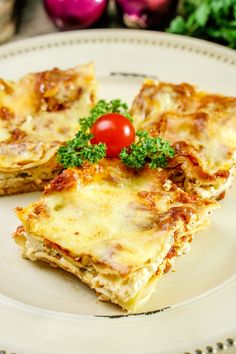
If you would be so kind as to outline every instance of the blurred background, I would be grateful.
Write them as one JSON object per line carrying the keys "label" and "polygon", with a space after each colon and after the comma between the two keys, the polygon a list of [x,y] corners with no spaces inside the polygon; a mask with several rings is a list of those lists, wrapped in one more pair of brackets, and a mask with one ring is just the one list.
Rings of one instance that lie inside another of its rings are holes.
{"label": "blurred background", "polygon": [[81,30],[89,28],[128,28],[157,31],[156,30],[197,37],[213,41],[225,45],[234,49],[236,48],[236,0],[109,0],[0,0],[0,43],[2,44],[8,41],[12,41],[33,36],[68,30]]}

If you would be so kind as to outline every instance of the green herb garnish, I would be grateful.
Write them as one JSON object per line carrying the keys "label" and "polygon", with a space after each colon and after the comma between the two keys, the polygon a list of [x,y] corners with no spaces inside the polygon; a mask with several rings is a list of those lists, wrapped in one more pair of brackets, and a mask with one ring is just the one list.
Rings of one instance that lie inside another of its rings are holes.
{"label": "green herb garnish", "polygon": [[208,39],[215,40],[220,43],[225,44],[233,48],[236,48],[236,4],[235,0],[181,0],[178,11],[179,15],[171,22],[167,31],[172,33],[185,34],[191,36],[202,37]]}
{"label": "green herb garnish", "polygon": [[175,153],[174,149],[170,146],[169,142],[159,137],[151,137],[147,131],[138,131],[136,134],[139,138],[138,142],[130,145],[130,147],[123,149],[120,154],[120,158],[123,163],[128,166],[132,168],[143,168],[147,162],[150,168],[166,167],[168,163],[168,158],[173,157]]}
{"label": "green herb garnish", "polygon": [[63,164],[65,168],[74,167],[80,167],[85,161],[93,163],[96,163],[103,158],[106,157],[106,145],[102,143],[92,145],[90,142],[93,136],[90,132],[90,129],[95,121],[100,117],[105,114],[110,113],[118,113],[123,115],[132,121],[132,119],[128,111],[128,105],[119,99],[109,101],[101,100],[94,106],[90,112],[89,116],[84,118],[80,119],[80,130],[72,140],[68,141],[65,145],[60,147],[58,151],[58,158],[59,162]]}
{"label": "green herb garnish", "polygon": [[97,163],[100,160],[106,156],[106,145],[102,143],[96,144],[94,145],[90,144],[90,139],[93,137],[92,134],[87,134],[79,131],[74,138],[66,143],[66,145],[59,147],[58,154],[59,162],[63,164],[65,168],[76,167],[74,166],[80,167],[85,161],[93,163]]}
{"label": "green herb garnish", "polygon": [[85,132],[90,129],[96,120],[103,115],[109,113],[118,113],[124,116],[130,120],[132,123],[132,119],[131,116],[128,111],[128,105],[120,100],[121,99],[116,99],[109,101],[103,100],[99,100],[97,104],[95,106],[91,111],[88,117],[80,119],[80,126],[82,131]]}
{"label": "green herb garnish", "polygon": [[[65,168],[76,167],[80,167],[85,162],[96,163],[101,159],[106,157],[106,151],[107,147],[105,143],[91,144],[91,140],[94,136],[90,133],[90,129],[97,119],[107,113],[119,113],[133,121],[129,113],[127,104],[118,99],[108,102],[104,100],[100,100],[97,104],[91,111],[88,117],[80,119],[80,130],[73,139],[68,141],[65,145],[61,146],[58,151],[58,160]],[[122,162],[129,167],[138,169],[143,168],[146,163],[152,168],[163,167],[161,168],[167,167],[168,159],[174,156],[174,150],[170,145],[168,141],[158,137],[151,137],[147,131],[138,131],[136,134],[139,140],[126,148],[123,148],[119,156]]]}

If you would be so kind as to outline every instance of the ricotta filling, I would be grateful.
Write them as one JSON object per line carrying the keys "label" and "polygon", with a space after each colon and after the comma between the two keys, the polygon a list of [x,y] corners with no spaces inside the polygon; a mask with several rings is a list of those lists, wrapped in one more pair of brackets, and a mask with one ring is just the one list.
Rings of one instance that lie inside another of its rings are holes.
{"label": "ricotta filling", "polygon": [[144,291],[145,299],[151,295],[154,289],[154,286],[149,287],[149,282],[153,276],[155,276],[159,266],[169,251],[175,239],[172,236],[172,243],[166,243],[162,251],[155,261],[148,264],[139,269],[135,270],[125,278],[114,274],[107,274],[98,273],[95,266],[85,266],[71,257],[64,254],[58,250],[51,247],[46,246],[43,241],[36,240],[32,235],[25,234],[26,241],[23,253],[25,257],[33,261],[39,259],[47,261],[52,264],[56,265],[74,274],[91,287],[96,290],[100,299],[105,300],[109,300],[122,306],[123,308],[128,309],[136,307],[135,302],[141,303],[143,290],[148,286],[148,294]]}

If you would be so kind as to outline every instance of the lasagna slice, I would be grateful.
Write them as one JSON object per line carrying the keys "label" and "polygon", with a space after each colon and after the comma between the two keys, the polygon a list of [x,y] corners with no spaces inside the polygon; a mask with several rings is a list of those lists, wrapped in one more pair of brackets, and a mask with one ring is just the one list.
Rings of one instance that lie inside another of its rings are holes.
{"label": "lasagna slice", "polygon": [[98,164],[94,165],[86,164],[81,168],[65,170],[48,184],[41,198],[36,202],[25,208],[17,207],[16,212],[22,224],[13,236],[22,249],[23,256],[33,261],[42,260],[59,267],[74,274],[93,289],[101,300],[110,301],[119,305],[130,312],[134,312],[147,301],[155,287],[156,282],[159,277],[170,269],[174,257],[186,251],[193,234],[208,223],[208,215],[211,209],[216,207],[216,202],[199,199],[195,196],[186,193],[169,180],[165,169],[155,170],[147,167],[139,171],[128,169],[117,159],[104,159]]}
{"label": "lasagna slice", "polygon": [[172,180],[188,192],[195,192],[203,198],[211,198],[220,199],[231,183],[236,161],[236,98],[207,93],[199,91],[194,87],[185,83],[178,85],[166,83],[158,83],[151,80],[146,80],[139,93],[134,100],[131,110],[135,122],[136,128],[149,130],[151,134],[160,136],[170,141],[175,149],[176,153],[175,157],[170,161],[169,168],[169,175]]}
{"label": "lasagna slice", "polygon": [[55,157],[59,146],[64,142],[73,137],[78,130],[79,118],[87,115],[95,103],[96,95],[96,82],[94,76],[94,69],[91,63],[66,70],[54,69],[43,72],[28,74],[17,82],[7,82],[0,79],[0,195],[19,193],[42,189],[45,184],[62,170]]}

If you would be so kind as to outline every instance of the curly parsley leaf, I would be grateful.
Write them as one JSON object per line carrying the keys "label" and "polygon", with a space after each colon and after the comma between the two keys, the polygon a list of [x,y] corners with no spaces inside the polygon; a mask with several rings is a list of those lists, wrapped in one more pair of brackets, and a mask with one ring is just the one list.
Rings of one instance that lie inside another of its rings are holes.
{"label": "curly parsley leaf", "polygon": [[129,113],[128,109],[128,105],[120,100],[121,99],[116,99],[109,101],[103,100],[99,100],[97,104],[95,106],[91,111],[88,117],[80,119],[80,126],[82,131],[85,132],[89,130],[97,119],[103,115],[109,113],[118,113],[124,116],[130,120],[132,123],[132,119],[130,114]]}
{"label": "curly parsley leaf", "polygon": [[159,137],[151,137],[147,131],[138,131],[136,134],[139,138],[137,142],[132,144],[127,148],[122,149],[120,156],[121,161],[126,165],[132,168],[140,169],[144,167],[147,162],[150,168],[166,167],[168,163],[168,158],[174,157],[175,152],[173,148],[171,147],[169,142]]}
{"label": "curly parsley leaf", "polygon": [[63,164],[65,168],[76,167],[80,167],[85,161],[93,163],[97,163],[100,160],[106,156],[106,145],[101,143],[93,145],[92,146],[89,142],[92,137],[92,134],[87,134],[79,131],[74,138],[66,143],[66,145],[60,147],[58,151],[58,158],[59,162]]}

